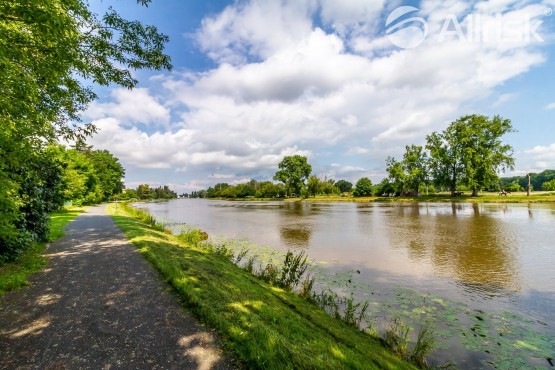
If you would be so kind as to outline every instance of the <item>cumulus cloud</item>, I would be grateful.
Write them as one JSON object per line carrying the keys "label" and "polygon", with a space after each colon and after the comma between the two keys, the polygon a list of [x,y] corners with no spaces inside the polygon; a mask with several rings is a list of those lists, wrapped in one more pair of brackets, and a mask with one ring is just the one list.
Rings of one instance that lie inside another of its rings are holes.
{"label": "cumulus cloud", "polygon": [[[392,7],[384,2],[320,0],[285,1],[254,0],[235,2],[219,13],[205,18],[194,37],[198,47],[217,64],[205,71],[176,72],[155,77],[157,96],[146,89],[114,90],[111,102],[93,104],[87,113],[102,130],[94,140],[97,146],[108,148],[125,161],[142,168],[170,168],[178,172],[191,186],[224,180],[229,183],[253,177],[270,179],[283,155],[306,154],[310,161],[325,173],[343,177],[377,176],[383,173],[383,163],[388,155],[398,156],[406,144],[422,144],[427,134],[445,127],[460,114],[473,113],[466,111],[480,100],[495,95],[497,87],[544,62],[546,57],[537,44],[518,41],[509,43],[487,42],[464,42],[456,37],[438,40],[437,35],[447,14],[457,14],[463,23],[473,12],[479,12],[486,20],[500,12],[517,18],[527,12],[537,12],[540,6],[511,2],[422,1],[420,15],[427,19],[431,35],[422,45],[413,49],[398,49],[388,40],[381,23]],[[154,132],[128,123],[167,124],[170,128]],[[499,95],[494,108],[516,97],[515,93]],[[538,160],[553,163],[555,159],[536,153]],[[170,119],[179,115],[177,123]]]}
{"label": "cumulus cloud", "polygon": [[109,117],[115,118],[122,121],[126,125],[136,124],[155,125],[167,125],[170,121],[170,110],[163,105],[154,97],[150,94],[148,89],[144,88],[138,88],[131,90],[119,88],[111,92],[112,101],[105,103],[93,102],[85,113],[86,116],[94,120]]}
{"label": "cumulus cloud", "polygon": [[523,152],[530,157],[530,162],[533,168],[539,171],[547,169],[552,169],[555,162],[555,143],[550,144],[552,145],[546,146],[536,146]]}

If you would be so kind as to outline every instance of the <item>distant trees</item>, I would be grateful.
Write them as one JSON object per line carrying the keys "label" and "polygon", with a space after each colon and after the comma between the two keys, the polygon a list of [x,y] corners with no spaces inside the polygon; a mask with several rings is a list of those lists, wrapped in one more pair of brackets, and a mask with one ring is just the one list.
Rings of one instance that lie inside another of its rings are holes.
{"label": "distant trees", "polygon": [[352,190],[353,186],[354,185],[350,182],[345,180],[338,180],[334,185],[338,188],[341,193],[349,192]]}
{"label": "distant trees", "polygon": [[135,189],[127,189],[123,195],[122,193],[121,199],[138,199],[143,200],[166,199],[174,199],[178,197],[177,193],[171,190],[167,185],[161,186],[154,188],[147,184],[141,184]]}
{"label": "distant trees", "polygon": [[[530,173],[530,180],[532,189],[540,190],[544,190],[543,185],[548,182],[555,180],[555,170],[545,170],[540,173]],[[516,181],[522,189],[526,189],[528,184],[528,180],[527,176],[515,176],[511,177],[501,178],[499,188],[508,188],[509,185]]]}
{"label": "distant trees", "polygon": [[300,195],[304,183],[309,177],[312,171],[312,167],[308,162],[306,156],[296,155],[291,156],[286,156],[278,165],[279,169],[274,176],[274,180],[282,182],[285,186],[287,194],[290,195],[293,193]]}
{"label": "distant trees", "polygon": [[371,196],[373,191],[373,188],[372,183],[370,179],[366,177],[362,177],[364,178],[359,179],[356,184],[353,193],[354,196]]}
{"label": "distant trees", "polygon": [[422,146],[410,145],[412,146],[407,146],[401,162],[397,162],[394,158],[390,157],[386,160],[386,169],[389,175],[389,178],[395,189],[398,193],[402,193],[404,189],[409,189],[413,195],[418,195],[420,185],[427,182],[429,177],[429,163],[427,154],[424,151]]}
{"label": "distant trees", "polygon": [[321,187],[322,189],[321,183],[318,177],[313,175],[308,178],[307,187],[309,197],[311,195],[315,198],[317,194],[321,192]]}
{"label": "distant trees", "polygon": [[491,119],[482,115],[469,115],[461,117],[449,125],[447,129],[440,133],[435,132],[428,136],[426,148],[430,151],[431,162],[430,166],[435,183],[440,186],[447,186],[453,195],[458,183],[462,183],[472,190],[472,195],[477,196],[479,190],[486,188],[495,182],[499,181],[498,172],[513,168],[512,147],[501,142],[501,138],[504,134],[514,131],[511,124],[510,120],[495,116]]}
{"label": "distant trees", "polygon": [[555,178],[554,180],[548,181],[543,183],[541,189],[545,191],[555,191]]}

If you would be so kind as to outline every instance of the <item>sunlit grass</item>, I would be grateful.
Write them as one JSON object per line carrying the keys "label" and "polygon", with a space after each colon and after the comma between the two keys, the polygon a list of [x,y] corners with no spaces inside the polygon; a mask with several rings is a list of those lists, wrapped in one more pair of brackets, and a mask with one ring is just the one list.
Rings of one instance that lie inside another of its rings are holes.
{"label": "sunlit grass", "polygon": [[[38,271],[46,265],[46,259],[43,255],[45,248],[45,243],[35,243],[22,253],[16,261],[0,265],[0,296],[27,284],[28,284],[27,278],[36,271]],[[53,241],[58,239],[65,235],[62,229],[66,225],[78,215],[86,209],[82,207],[70,207],[51,214],[49,241]]]}
{"label": "sunlit grass", "polygon": [[115,207],[108,207],[109,211],[117,224],[140,251],[161,273],[166,281],[172,286],[192,313],[218,332],[224,342],[224,346],[247,368],[282,369],[370,369],[374,368],[387,369],[414,368],[386,349],[380,339],[363,332],[329,316],[321,309],[295,294],[284,289],[273,287],[237,266],[228,258],[184,242],[173,235],[155,230],[123,213],[122,207],[114,215]]}

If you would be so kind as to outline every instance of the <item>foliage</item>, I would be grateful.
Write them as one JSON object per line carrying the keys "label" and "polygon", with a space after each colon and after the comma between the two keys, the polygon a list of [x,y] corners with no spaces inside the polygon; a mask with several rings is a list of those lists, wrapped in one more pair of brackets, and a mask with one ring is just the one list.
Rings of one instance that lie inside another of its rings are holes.
{"label": "foliage", "polygon": [[[39,270],[46,264],[46,260],[42,255],[45,249],[44,243],[33,243],[26,248],[15,262],[2,263],[0,260],[0,296],[7,292],[11,291],[27,284],[27,277]],[[84,210],[81,208],[72,207],[68,209],[63,209],[50,214],[48,241],[54,241],[65,235],[62,228]]]}
{"label": "foliage", "polygon": [[308,194],[313,196],[316,197],[316,195],[320,193],[322,187],[321,182],[317,176],[311,175],[308,179],[307,184],[307,188]]}
{"label": "foliage", "polygon": [[295,155],[293,156],[286,156],[278,165],[279,169],[274,176],[274,180],[284,183],[286,188],[287,193],[289,196],[293,192],[299,195],[306,179],[310,176],[312,169],[311,165],[307,162],[307,157],[299,155]]}
{"label": "foliage", "polygon": [[253,179],[249,181],[249,182],[233,186],[226,183],[219,183],[211,187],[206,190],[196,191],[190,194],[185,194],[186,197],[197,198],[225,198],[229,199],[246,198],[277,198],[285,196],[285,189],[283,185],[279,184],[274,184],[268,181],[259,182]]}
{"label": "foliage", "polygon": [[509,186],[504,187],[504,189],[510,192],[517,192],[523,190],[519,184],[518,181],[513,181],[513,182],[508,185]]}
{"label": "foliage", "polygon": [[334,185],[339,189],[341,193],[349,192],[352,190],[353,186],[354,185],[350,182],[345,180],[338,180]]}
{"label": "foliage", "polygon": [[[543,171],[540,173],[530,173],[530,178],[531,190],[536,189],[543,189],[543,184],[550,181],[555,180],[555,170],[549,169]],[[511,177],[500,178],[500,184],[499,188],[506,188],[510,184],[517,181],[522,189],[526,189],[528,185],[528,176],[515,176]]]}
{"label": "foliage", "polygon": [[356,182],[355,189],[353,192],[353,195],[358,196],[371,196],[373,188],[372,183],[370,179],[366,177],[364,177],[360,179]]}
{"label": "foliage", "polygon": [[505,134],[513,131],[510,120],[495,116],[491,119],[482,115],[467,115],[451,123],[447,129],[440,133],[435,132],[427,137],[427,148],[430,152],[432,173],[436,184],[448,186],[453,195],[459,182],[466,184],[473,191],[473,196],[477,195],[479,190],[487,188],[491,184],[498,181],[497,171],[514,167],[514,160],[512,156],[512,147],[501,142],[500,138]]}
{"label": "foliage", "polygon": [[542,190],[547,191],[555,191],[555,179],[553,179],[553,180],[545,182],[542,185]]}
{"label": "foliage", "polygon": [[[130,70],[141,68],[170,68],[170,58],[162,52],[168,38],[154,28],[135,21],[127,21],[111,10],[101,17],[88,10],[88,2],[81,0],[5,0],[0,2],[0,84],[2,91],[0,99],[0,209],[2,216],[0,223],[0,259],[14,258],[35,240],[45,240],[47,233],[48,213],[58,208],[64,199],[64,184],[76,184],[81,189],[94,189],[81,198],[85,204],[107,196],[102,191],[103,178],[90,177],[82,183],[80,168],[71,168],[64,174],[64,159],[52,154],[47,147],[61,137],[79,142],[96,131],[92,124],[80,124],[79,114],[97,97],[88,83],[103,85],[115,84],[129,88],[137,84]],[[147,4],[149,0],[140,0],[141,5]]]}
{"label": "foliage", "polygon": [[400,162],[389,156],[386,161],[386,167],[389,177],[390,182],[392,183],[395,190],[399,193],[403,193],[404,188],[410,190],[413,195],[418,195],[420,186],[422,184],[427,184],[429,176],[428,161],[428,156],[423,150],[422,146],[411,145],[405,147],[406,150],[403,156],[403,160]]}

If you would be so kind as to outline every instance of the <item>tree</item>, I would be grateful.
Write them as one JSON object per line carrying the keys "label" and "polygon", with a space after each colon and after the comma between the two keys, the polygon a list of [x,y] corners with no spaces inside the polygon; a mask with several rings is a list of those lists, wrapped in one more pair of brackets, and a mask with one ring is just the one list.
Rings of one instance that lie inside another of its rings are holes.
{"label": "tree", "polygon": [[410,145],[412,146],[406,146],[406,150],[403,156],[403,159],[401,163],[404,173],[404,182],[406,187],[412,191],[413,195],[417,196],[419,191],[420,184],[428,182],[428,159],[427,155],[423,150],[423,146]]}
{"label": "tree", "polygon": [[353,193],[356,196],[371,196],[373,187],[370,179],[366,177],[363,177],[356,182],[355,189]]}
{"label": "tree", "polygon": [[317,194],[321,192],[321,183],[320,179],[316,176],[313,175],[308,178],[307,186],[308,194],[314,196],[315,198]]}
{"label": "tree", "polygon": [[388,157],[386,160],[386,169],[388,173],[389,177],[389,181],[393,188],[395,192],[400,193],[398,194],[402,194],[405,186],[405,178],[406,176],[403,167],[401,163],[397,161],[392,157]]}
{"label": "tree", "polygon": [[90,159],[94,167],[94,170],[99,180],[102,191],[103,200],[109,200],[113,195],[120,194],[123,190],[123,184],[122,180],[125,174],[125,171],[123,167],[119,162],[118,158],[114,157],[108,150],[95,150],[90,153]]}
{"label": "tree", "polygon": [[430,152],[432,173],[437,184],[449,187],[453,196],[459,182],[466,184],[472,191],[472,196],[478,196],[478,191],[485,188],[498,180],[498,172],[514,166],[514,160],[512,156],[512,147],[501,142],[500,138],[505,134],[514,131],[511,124],[510,120],[495,116],[491,119],[482,115],[467,115],[451,123],[447,129],[440,133],[435,132],[427,137],[427,148]]}
{"label": "tree", "polygon": [[291,189],[295,194],[300,194],[305,181],[310,176],[312,169],[311,165],[307,162],[307,156],[295,155],[293,156],[286,156],[278,165],[279,171],[277,171],[274,177],[274,180],[279,181],[285,184],[286,190],[288,195],[291,195]]}
{"label": "tree", "polygon": [[138,186],[137,191],[137,197],[140,199],[152,199],[153,197],[153,191],[148,184],[142,184]]}
{"label": "tree", "polygon": [[[80,113],[97,97],[89,84],[105,85],[115,84],[128,88],[134,87],[137,83],[130,71],[142,68],[171,69],[170,58],[162,52],[168,38],[155,28],[124,19],[111,9],[101,17],[91,12],[86,0],[2,0],[0,5],[0,123],[0,203],[2,218],[0,225],[0,255],[6,250],[20,250],[31,242],[35,235],[41,235],[47,220],[46,212],[51,208],[43,203],[45,194],[54,194],[58,186],[56,181],[42,181],[43,171],[54,169],[58,165],[43,162],[44,149],[61,137],[80,140],[96,131],[92,124],[80,124]],[[143,5],[147,5],[150,0],[138,0]]]}
{"label": "tree", "polygon": [[335,186],[343,193],[346,192],[350,192],[352,189],[353,185],[352,183],[345,180],[337,180],[339,181],[335,182]]}
{"label": "tree", "polygon": [[547,191],[555,191],[555,178],[554,180],[548,181],[543,183],[542,186],[542,190]]}

